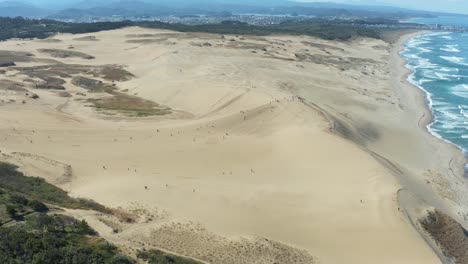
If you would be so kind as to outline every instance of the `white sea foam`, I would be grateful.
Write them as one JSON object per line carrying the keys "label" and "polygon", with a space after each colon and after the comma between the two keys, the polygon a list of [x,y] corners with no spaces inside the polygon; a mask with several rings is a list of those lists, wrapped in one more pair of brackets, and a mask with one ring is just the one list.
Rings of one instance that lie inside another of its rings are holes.
{"label": "white sea foam", "polygon": [[457,68],[442,67],[438,70],[440,71],[445,72],[457,72],[461,71]]}
{"label": "white sea foam", "polygon": [[413,66],[415,69],[423,68],[424,69],[434,69],[439,67],[439,65],[431,63],[429,59],[423,58],[413,54],[411,54],[407,56],[411,59],[414,59],[410,62],[414,63],[413,62],[416,64]]}
{"label": "white sea foam", "polygon": [[430,36],[428,37],[435,36],[442,36],[451,34],[451,32],[437,32],[433,33],[426,34],[423,36]]}
{"label": "white sea foam", "polygon": [[466,118],[468,118],[468,108],[465,109],[463,106],[459,105],[458,107],[460,111],[460,115],[461,114]]}
{"label": "white sea foam", "polygon": [[422,53],[428,53],[432,51],[432,50],[427,48],[421,47],[416,48]]}
{"label": "white sea foam", "polygon": [[454,76],[449,74],[437,72],[435,72],[437,71],[433,72],[436,77],[437,75],[437,79],[446,80],[450,80],[452,76],[453,78]]}
{"label": "white sea foam", "polygon": [[423,70],[422,73],[424,77],[424,78],[434,80],[442,80],[449,81],[453,79],[453,78],[457,78],[458,76],[446,73],[434,71],[435,70]]}
{"label": "white sea foam", "polygon": [[451,120],[450,124],[446,124],[446,125],[451,127],[452,128],[459,127],[457,126],[462,125],[457,122],[453,122],[459,120],[460,116],[456,113],[449,111],[445,110],[436,110],[439,112],[443,115],[445,120],[449,119],[450,120]]}
{"label": "white sea foam", "polygon": [[465,62],[465,59],[461,57],[451,56],[441,56],[439,57],[445,60],[456,64],[468,66],[467,62],[466,64]]}
{"label": "white sea foam", "polygon": [[468,98],[468,84],[460,84],[462,85],[457,85],[453,87],[452,88],[452,94],[456,95],[460,97]]}
{"label": "white sea foam", "polygon": [[468,84],[463,84],[459,85],[460,87],[465,89],[468,90]]}
{"label": "white sea foam", "polygon": [[427,44],[431,43],[428,41],[430,40],[424,39],[415,38],[407,42],[406,46],[410,48],[415,48],[421,45]]}
{"label": "white sea foam", "polygon": [[448,106],[447,107],[451,106],[449,107],[453,107],[453,105],[442,101],[436,101],[436,103],[435,101],[433,105],[435,106],[442,107]]}
{"label": "white sea foam", "polygon": [[446,45],[442,48],[440,48],[440,50],[454,53],[457,53],[462,52],[458,49],[459,45],[455,44],[456,45]]}
{"label": "white sea foam", "polygon": [[445,36],[441,36],[441,38],[448,40],[453,40],[453,37],[448,35],[443,35]]}
{"label": "white sea foam", "polygon": [[418,83],[420,85],[422,85],[429,82],[432,82],[433,80],[423,78],[419,80]]}

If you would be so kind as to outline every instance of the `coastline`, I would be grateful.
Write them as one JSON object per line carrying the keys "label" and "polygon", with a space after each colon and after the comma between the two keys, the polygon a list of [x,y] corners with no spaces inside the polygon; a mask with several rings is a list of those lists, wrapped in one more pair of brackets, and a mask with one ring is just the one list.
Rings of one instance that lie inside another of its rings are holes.
{"label": "coastline", "polygon": [[[431,132],[429,126],[433,121],[433,114],[428,101],[429,94],[422,88],[411,83],[408,78],[413,72],[406,67],[408,61],[400,54],[404,49],[404,45],[411,39],[421,35],[431,33],[427,31],[419,31],[410,33],[402,33],[394,44],[391,53],[391,63],[394,73],[394,89],[402,96],[409,98],[414,97],[415,106],[411,111],[421,111],[420,117],[417,121],[417,125],[420,130],[424,132],[427,143],[435,145],[444,152],[443,157],[451,159],[448,165],[448,171],[443,175],[449,182],[447,192],[454,192],[453,196],[459,199],[448,199],[438,192],[435,192],[440,195],[437,199],[442,202],[437,204],[431,203],[427,203],[427,199],[419,193],[399,193],[399,203],[404,209],[409,221],[422,237],[439,257],[442,263],[451,263],[454,261],[445,253],[448,247],[453,247],[453,245],[442,245],[434,239],[432,235],[422,228],[420,221],[426,217],[427,211],[440,210],[453,219],[459,224],[466,229],[467,225],[466,216],[467,209],[462,202],[467,200],[463,192],[467,182],[463,180],[466,173],[466,159],[465,154],[462,148],[438,136]],[[462,186],[459,188],[454,188],[454,186]]]}
{"label": "coastline", "polygon": [[[430,31],[416,31],[418,32],[404,33],[401,35],[393,46],[391,53],[392,61],[391,63],[397,78],[393,81],[397,81],[400,85],[394,85],[395,89],[401,94],[409,96],[416,96],[417,107],[422,112],[417,122],[419,128],[435,140],[444,145],[452,152],[454,156],[462,155],[465,161],[463,150],[458,146],[438,136],[431,132],[428,126],[433,122],[434,117],[428,101],[428,93],[421,88],[413,84],[407,79],[414,73],[406,67],[408,61],[400,54],[404,49],[404,45],[410,40],[418,36],[430,33]],[[457,176],[464,175],[465,167],[465,162],[460,163],[460,158],[455,166],[457,166]],[[462,168],[462,173],[459,172],[460,168]]]}
{"label": "coastline", "polygon": [[401,54],[404,50],[404,46],[407,42],[416,37],[426,34],[430,33],[430,31],[417,31],[419,32],[410,33],[402,35],[399,39],[395,45],[399,48],[396,49],[397,55],[401,60],[400,65],[405,71],[404,75],[400,78],[403,78],[407,85],[411,86],[416,89],[420,92],[421,100],[421,107],[424,111],[424,114],[418,122],[418,126],[423,129],[432,134],[429,130],[427,126],[433,122],[433,115],[429,105],[428,106],[427,94],[425,91],[409,82],[408,78],[414,73],[409,69],[406,66],[408,62]]}
{"label": "coastline", "polygon": [[[409,69],[407,67],[407,60],[400,54],[404,49],[404,45],[410,40],[421,35],[428,34],[432,31],[416,31],[418,32],[407,33],[403,33],[395,44],[392,51],[392,56],[397,60],[397,67],[402,68],[396,72],[398,72],[398,79],[402,84],[401,90],[410,87],[417,92],[418,96],[419,106],[423,113],[418,121],[418,127],[436,139],[449,146],[456,156],[461,154],[465,158],[465,154],[463,149],[455,144],[446,140],[432,132],[429,127],[434,121],[433,111],[429,105],[429,94],[424,89],[413,84],[407,79],[414,73]],[[465,162],[456,164],[455,166],[463,168],[462,176],[466,175],[466,159]],[[452,149],[456,147],[456,151]]]}
{"label": "coastline", "polygon": [[[432,31],[419,31],[414,33],[404,34],[400,37],[397,43],[399,47],[398,55],[402,59],[401,66],[407,70],[407,72],[404,76],[404,78],[409,85],[414,87],[422,92],[422,99],[424,103],[423,108],[426,110],[421,118],[418,123],[422,129],[424,129],[433,136],[441,140],[450,145],[454,146],[461,151],[463,155],[466,155],[466,151],[461,147],[443,138],[436,133],[430,130],[429,126],[433,123],[434,119],[433,113],[430,104],[430,95],[424,88],[410,82],[409,78],[413,73],[407,66],[407,60],[400,54],[404,49],[404,45],[410,40],[418,36],[432,33]],[[468,175],[466,170],[468,163],[464,163],[464,175]]]}

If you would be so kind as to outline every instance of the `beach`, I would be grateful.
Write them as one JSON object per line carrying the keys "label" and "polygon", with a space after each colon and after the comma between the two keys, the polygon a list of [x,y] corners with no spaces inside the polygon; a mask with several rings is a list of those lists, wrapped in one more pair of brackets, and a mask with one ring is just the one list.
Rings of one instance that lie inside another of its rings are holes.
{"label": "beach", "polygon": [[[457,148],[431,135],[425,127],[432,120],[423,92],[406,81],[409,73],[399,53],[403,44],[417,33],[404,34],[391,44],[377,39],[356,39],[348,42],[328,41],[302,36],[245,36],[184,33],[152,29],[126,28],[118,30],[79,35],[60,34],[46,40],[11,40],[0,43],[0,49],[16,60],[1,76],[7,89],[0,89],[0,140],[1,160],[16,164],[28,175],[41,177],[79,197],[88,198],[130,214],[135,220],[129,224],[112,217],[89,211],[67,210],[67,214],[84,219],[106,239],[131,253],[138,248],[158,248],[211,263],[439,263],[441,255],[417,222],[433,208],[437,208],[466,227],[467,198],[463,167],[466,160]],[[56,89],[42,89],[43,79],[57,82]]]}

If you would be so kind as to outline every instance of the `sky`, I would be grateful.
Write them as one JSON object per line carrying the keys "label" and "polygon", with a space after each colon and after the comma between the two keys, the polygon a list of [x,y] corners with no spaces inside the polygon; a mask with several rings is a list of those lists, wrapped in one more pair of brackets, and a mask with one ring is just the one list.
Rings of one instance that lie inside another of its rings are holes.
{"label": "sky", "polygon": [[[424,10],[445,12],[462,13],[468,14],[468,0],[292,0],[290,1],[307,2],[332,2],[352,4],[381,5],[389,5],[408,8],[419,10]],[[45,5],[50,7],[55,6],[62,6],[72,2],[78,2],[81,0],[22,0],[41,6]],[[261,1],[265,2],[265,0],[242,0],[245,2],[255,3],[257,1]],[[92,2],[108,1],[110,0],[95,0]],[[158,2],[158,0],[145,0],[147,1]],[[236,0],[230,0],[230,2],[234,2]],[[213,0],[216,1],[224,1],[222,0]],[[0,0],[1,2],[6,0]]]}
{"label": "sky", "polygon": [[[444,12],[463,13],[468,14],[468,0],[335,0],[327,2],[334,2],[352,4],[390,5],[395,6],[414,9],[419,10],[423,10]],[[324,0],[299,0],[305,2],[324,2]]]}

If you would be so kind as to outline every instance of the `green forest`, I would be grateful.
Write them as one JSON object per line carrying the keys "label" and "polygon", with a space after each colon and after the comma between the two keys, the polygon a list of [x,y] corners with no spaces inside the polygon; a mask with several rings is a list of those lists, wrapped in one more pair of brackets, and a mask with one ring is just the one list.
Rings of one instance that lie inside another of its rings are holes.
{"label": "green forest", "polygon": [[89,33],[122,28],[132,26],[173,30],[183,32],[200,32],[226,34],[261,35],[280,34],[308,35],[330,40],[347,40],[356,37],[363,37],[380,38],[382,32],[390,29],[370,27],[371,24],[375,24],[396,25],[396,21],[383,19],[377,20],[329,20],[317,18],[300,21],[296,21],[284,22],[280,24],[267,26],[256,26],[234,21],[227,21],[216,24],[193,25],[171,24],[153,21],[148,21],[136,22],[132,21],[110,22],[84,23],[69,23],[44,19],[39,20],[20,18],[22,17],[10,18],[0,17],[0,40],[5,40],[13,38],[37,38],[41,39],[49,37],[57,33],[70,33],[74,34],[83,33]]}

